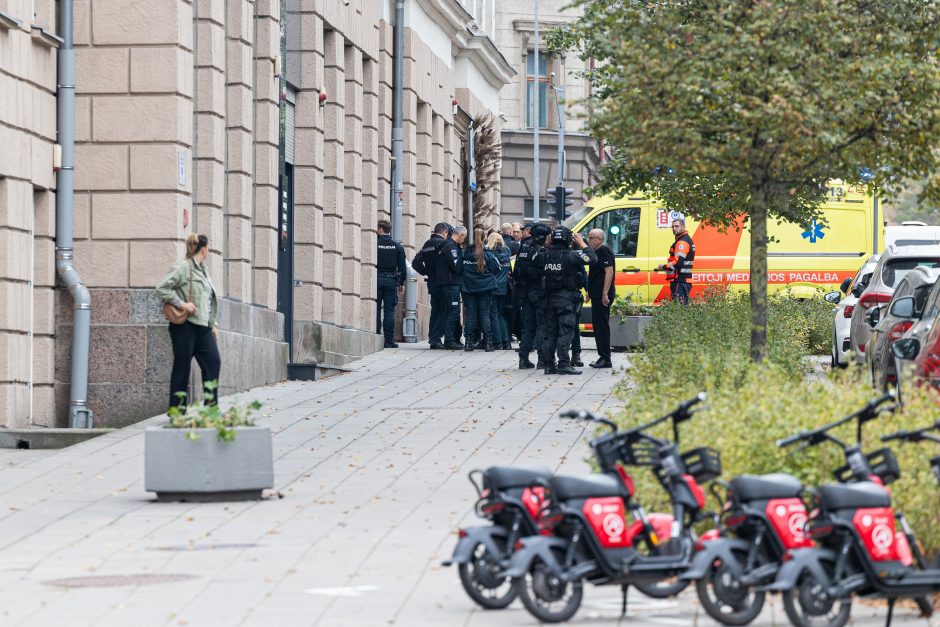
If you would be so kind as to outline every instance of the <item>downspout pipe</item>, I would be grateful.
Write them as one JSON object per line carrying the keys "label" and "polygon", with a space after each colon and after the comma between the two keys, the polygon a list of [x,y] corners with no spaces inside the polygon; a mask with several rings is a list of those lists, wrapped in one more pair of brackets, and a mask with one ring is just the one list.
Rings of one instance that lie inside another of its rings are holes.
{"label": "downspout pipe", "polygon": [[411,264],[406,261],[407,271],[407,276],[405,290],[402,336],[405,343],[414,343],[418,341],[418,328],[417,307],[418,285],[418,273],[412,268]]}
{"label": "downspout pipe", "polygon": [[57,117],[58,144],[61,148],[61,163],[56,179],[56,269],[58,277],[67,288],[73,300],[73,331],[71,357],[71,378],[69,416],[69,427],[74,428],[92,428],[93,413],[88,406],[88,373],[91,306],[91,296],[73,264],[74,141],[75,119],[75,54],[73,44],[73,0],[61,0],[59,7],[59,31],[62,41],[58,54]]}
{"label": "downspout pipe", "polygon": [[399,243],[403,243],[403,228],[402,224],[403,202],[403,185],[402,181],[403,165],[403,97],[404,31],[405,27],[404,6],[404,0],[395,0],[395,18],[393,38],[394,58],[393,57],[392,128],[392,191],[390,200],[391,204],[390,209],[393,239]]}

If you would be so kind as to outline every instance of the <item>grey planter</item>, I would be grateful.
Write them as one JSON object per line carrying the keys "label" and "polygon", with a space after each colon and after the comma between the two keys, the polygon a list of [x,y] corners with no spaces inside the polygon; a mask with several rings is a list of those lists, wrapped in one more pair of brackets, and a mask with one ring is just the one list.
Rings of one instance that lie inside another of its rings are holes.
{"label": "grey planter", "polygon": [[236,436],[233,442],[220,441],[216,429],[196,429],[199,441],[187,440],[188,429],[150,428],[145,431],[145,490],[155,492],[159,501],[225,501],[259,499],[263,490],[273,488],[273,458],[271,433],[269,427],[236,427]]}
{"label": "grey planter", "polygon": [[643,344],[643,335],[646,327],[652,319],[652,316],[611,316],[610,320],[611,336],[611,348],[626,349]]}

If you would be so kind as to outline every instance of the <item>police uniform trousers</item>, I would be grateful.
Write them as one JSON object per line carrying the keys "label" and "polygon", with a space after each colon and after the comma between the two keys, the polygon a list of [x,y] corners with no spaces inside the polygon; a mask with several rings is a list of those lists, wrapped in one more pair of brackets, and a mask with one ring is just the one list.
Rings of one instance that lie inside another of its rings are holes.
{"label": "police uniform trousers", "polygon": [[444,294],[440,286],[428,284],[428,288],[430,299],[431,310],[429,320],[429,343],[433,345],[442,345],[442,337],[444,333],[444,323],[446,316],[446,308]]}
{"label": "police uniform trousers", "polygon": [[554,363],[556,356],[558,368],[570,366],[570,350],[574,334],[577,332],[577,299],[581,297],[578,292],[567,290],[549,293],[545,310],[545,334],[543,344],[543,355],[546,366]]}
{"label": "police uniform trousers", "polygon": [[457,335],[457,326],[459,322],[461,309],[460,286],[457,284],[449,284],[440,286],[443,306],[442,313],[442,330],[444,337],[444,341],[459,342],[459,335]]}
{"label": "police uniform trousers", "polygon": [[377,295],[376,310],[376,333],[384,332],[385,342],[394,342],[395,308],[397,304],[397,273],[380,273],[377,277],[376,291]]}
{"label": "police uniform trousers", "polygon": [[521,336],[519,348],[519,354],[526,357],[534,349],[541,355],[544,336],[545,322],[545,313],[544,298],[537,292],[530,292],[526,291],[521,294]]}

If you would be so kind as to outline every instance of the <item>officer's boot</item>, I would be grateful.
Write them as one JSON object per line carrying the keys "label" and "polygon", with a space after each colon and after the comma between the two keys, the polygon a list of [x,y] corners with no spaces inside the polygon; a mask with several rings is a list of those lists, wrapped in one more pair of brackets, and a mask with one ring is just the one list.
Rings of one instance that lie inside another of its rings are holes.
{"label": "officer's boot", "polygon": [[580,352],[573,352],[572,355],[570,364],[571,366],[580,367],[584,365],[581,359]]}
{"label": "officer's boot", "polygon": [[471,335],[466,337],[463,350],[466,352],[470,352],[474,351],[474,346]]}
{"label": "officer's boot", "polygon": [[527,353],[521,353],[520,351],[519,358],[519,369],[530,369],[535,368],[535,364],[530,361]]}
{"label": "officer's boot", "polygon": [[492,339],[492,337],[488,335],[484,335],[483,341],[485,349],[484,347],[485,352],[494,352],[495,348]]}
{"label": "officer's boot", "polygon": [[558,374],[559,372],[554,361],[552,362],[545,362],[544,374],[549,375]]}
{"label": "officer's boot", "polygon": [[545,367],[545,361],[544,359],[541,351],[537,351],[537,363],[536,368],[539,369],[544,369]]}
{"label": "officer's boot", "polygon": [[579,375],[583,372],[574,368],[570,365],[566,365],[564,366],[558,366],[557,370],[557,374],[566,375]]}

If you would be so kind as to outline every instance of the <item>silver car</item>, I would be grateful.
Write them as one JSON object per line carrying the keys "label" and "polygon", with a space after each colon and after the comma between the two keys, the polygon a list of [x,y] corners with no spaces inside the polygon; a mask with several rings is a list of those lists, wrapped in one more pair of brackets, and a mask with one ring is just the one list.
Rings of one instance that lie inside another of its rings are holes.
{"label": "silver car", "polygon": [[856,362],[860,365],[865,364],[865,350],[871,334],[871,328],[866,317],[870,309],[878,305],[884,305],[890,301],[897,286],[907,273],[917,266],[933,267],[940,266],[940,246],[935,245],[923,246],[906,246],[896,247],[890,244],[881,256],[873,272],[871,280],[860,294],[851,318],[850,343]]}
{"label": "silver car", "polygon": [[874,323],[865,353],[873,385],[876,389],[885,390],[896,385],[898,373],[895,357],[891,350],[891,345],[906,334],[922,316],[931,291],[940,275],[940,267],[934,268],[919,266],[910,271],[898,284],[891,300],[887,305],[874,307],[868,313],[869,324]]}

